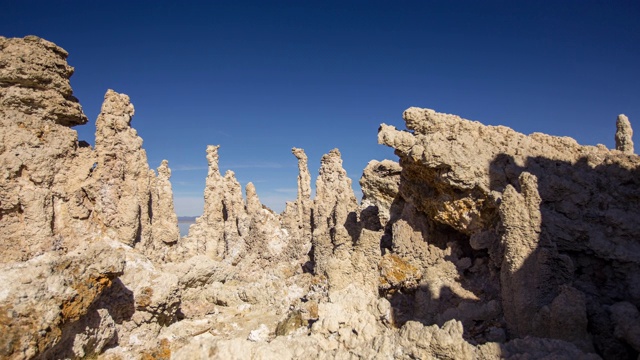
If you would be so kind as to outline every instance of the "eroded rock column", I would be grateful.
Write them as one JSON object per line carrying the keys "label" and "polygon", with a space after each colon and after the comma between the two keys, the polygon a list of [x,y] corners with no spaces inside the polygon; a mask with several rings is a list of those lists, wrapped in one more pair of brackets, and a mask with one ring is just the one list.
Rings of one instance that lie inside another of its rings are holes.
{"label": "eroded rock column", "polygon": [[615,136],[616,149],[625,153],[630,154],[634,154],[634,144],[632,139],[633,131],[630,123],[628,119],[624,114],[620,114],[617,118],[616,125],[617,130]]}
{"label": "eroded rock column", "polygon": [[135,111],[128,96],[108,89],[99,117],[96,122],[96,140],[95,151],[97,155],[97,164],[93,176],[97,180],[93,189],[96,200],[96,213],[104,227],[105,234],[110,237],[128,245],[133,245],[137,242],[149,243],[151,235],[150,203],[152,177],[150,176],[146,153],[142,148],[142,140],[134,129],[129,126]]}
{"label": "eroded rock column", "polygon": [[82,172],[74,172],[74,165],[81,166],[87,152],[77,153],[78,148],[77,133],[69,127],[86,123],[87,119],[78,101],[73,95],[69,80],[75,70],[65,62],[68,54],[65,50],[48,41],[32,36],[11,39],[0,36],[0,169],[0,256],[0,262],[28,259],[45,251],[74,247],[86,237],[85,227],[70,225],[73,218],[88,216],[90,209],[69,214],[70,201],[79,207],[91,206],[83,192],[75,192],[82,176],[88,176],[91,163]]}
{"label": "eroded rock column", "polygon": [[351,182],[342,166],[341,154],[338,149],[334,149],[322,157],[318,178],[316,182],[316,195],[313,208],[313,216],[314,222],[313,239],[315,270],[316,274],[326,274],[329,278],[331,284],[339,287],[350,280],[341,278],[339,269],[350,265],[349,260],[350,252],[359,230],[357,226],[357,217],[358,205],[351,186]]}
{"label": "eroded rock column", "polygon": [[152,229],[154,243],[156,244],[156,248],[162,248],[163,246],[176,243],[180,238],[177,216],[174,209],[172,188],[170,180],[171,172],[167,160],[163,160],[157,171],[157,177],[155,181],[155,185],[152,200],[152,212],[153,216],[152,223],[153,231]]}

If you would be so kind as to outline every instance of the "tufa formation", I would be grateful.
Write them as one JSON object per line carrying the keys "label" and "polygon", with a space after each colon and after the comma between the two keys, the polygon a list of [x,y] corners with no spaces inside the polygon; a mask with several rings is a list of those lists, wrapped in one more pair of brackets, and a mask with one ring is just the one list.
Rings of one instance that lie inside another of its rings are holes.
{"label": "tufa formation", "polygon": [[209,169],[204,190],[204,213],[181,239],[174,210],[168,163],[163,160],[156,172],[150,169],[141,139],[131,125],[135,110],[128,97],[108,89],[96,126],[95,148],[78,139],[72,127],[88,122],[68,83],[73,70],[66,62],[67,53],[52,43],[33,36],[20,39],[0,38],[0,242],[0,282],[0,357],[10,359],[250,359],[254,358],[389,359],[636,359],[640,352],[640,203],[640,158],[634,154],[630,122],[623,114],[617,118],[616,149],[578,145],[574,140],[535,133],[527,136],[501,126],[493,127],[427,109],[411,108],[404,112],[407,131],[382,124],[377,140],[394,149],[399,161],[370,161],[360,179],[364,199],[358,204],[337,148],[322,156],[313,199],[308,159],[303,149],[292,148],[299,169],[297,198],[279,215],[262,204],[253,183],[242,189],[233,172],[219,173],[219,146],[206,148]]}

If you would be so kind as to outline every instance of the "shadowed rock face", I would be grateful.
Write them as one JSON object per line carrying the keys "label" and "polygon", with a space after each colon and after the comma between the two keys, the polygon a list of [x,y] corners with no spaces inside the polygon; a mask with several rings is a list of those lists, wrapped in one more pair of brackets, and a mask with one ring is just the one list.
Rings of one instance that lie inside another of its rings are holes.
{"label": "shadowed rock face", "polygon": [[260,203],[257,188],[249,182],[244,196],[233,172],[219,173],[219,145],[206,148],[209,170],[204,191],[205,209],[185,238],[179,238],[167,161],[163,161],[155,174],[149,167],[141,139],[131,125],[134,109],[128,96],[109,90],[96,123],[96,149],[81,145],[72,126],[87,122],[67,81],[74,70],[66,64],[66,51],[39,38],[0,39],[0,165],[0,280],[5,286],[0,292],[0,357],[13,359],[52,358],[394,358],[493,359],[497,358],[634,359],[638,356],[640,291],[640,180],[630,124],[622,114],[617,123],[616,150],[579,145],[572,139],[536,134],[526,136],[504,127],[491,127],[427,109],[409,108],[404,114],[408,132],[382,124],[378,142],[393,147],[400,161],[370,161],[360,180],[364,196],[359,205],[337,148],[321,158],[314,200],[311,196],[311,178],[304,149],[292,148],[299,167],[297,198],[279,215]]}
{"label": "shadowed rock face", "polygon": [[[639,158],[633,155],[630,126],[624,115],[618,118],[618,150],[609,150],[603,147],[581,146],[571,139],[554,137],[536,133],[526,136],[504,127],[491,127],[427,109],[410,108],[403,114],[411,134],[382,124],[378,141],[396,149],[402,168],[399,192],[404,201],[423,212],[433,223],[445,225],[459,234],[459,241],[471,245],[466,255],[486,263],[491,271],[498,271],[500,276],[493,278],[494,288],[499,288],[503,322],[508,338],[534,336],[567,340],[587,351],[595,350],[606,358],[625,358],[633,353],[623,335],[615,336],[610,330],[617,324],[607,307],[623,299],[640,306],[636,273],[640,265],[640,226],[635,220],[640,214],[636,199],[640,197]],[[434,238],[442,234],[430,229]]]}

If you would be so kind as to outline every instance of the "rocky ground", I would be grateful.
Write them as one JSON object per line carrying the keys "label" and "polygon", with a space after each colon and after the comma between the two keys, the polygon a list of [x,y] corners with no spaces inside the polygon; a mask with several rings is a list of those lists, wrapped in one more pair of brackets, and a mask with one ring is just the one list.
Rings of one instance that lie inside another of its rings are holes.
{"label": "rocky ground", "polygon": [[205,209],[185,238],[180,238],[172,200],[171,172],[165,160],[156,171],[150,169],[140,138],[130,124],[135,110],[128,97],[108,89],[98,120],[94,148],[79,140],[73,126],[88,122],[68,83],[74,69],[66,63],[67,52],[50,42],[30,35],[22,39],[0,38],[0,283],[0,357],[11,359],[97,358],[102,359],[297,359],[304,358],[373,359],[637,359],[640,349],[640,159],[634,152],[630,122],[622,114],[617,118],[616,149],[578,145],[574,140],[535,133],[527,136],[505,127],[493,127],[427,109],[411,108],[404,112],[407,131],[381,125],[378,142],[393,148],[400,161],[370,161],[360,180],[364,196],[359,205],[336,148],[322,157],[313,200],[307,157],[302,149],[291,149],[299,165],[298,197],[279,215],[262,205],[252,183],[243,190],[231,170],[222,176],[218,167],[218,145],[206,148],[209,170],[204,191]]}

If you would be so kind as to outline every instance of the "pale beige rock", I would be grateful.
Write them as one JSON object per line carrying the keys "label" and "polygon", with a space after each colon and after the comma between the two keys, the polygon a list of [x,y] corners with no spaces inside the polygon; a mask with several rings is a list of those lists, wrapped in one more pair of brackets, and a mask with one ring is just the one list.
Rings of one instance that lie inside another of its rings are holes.
{"label": "pale beige rock", "polygon": [[247,251],[262,259],[270,261],[274,261],[285,256],[285,252],[290,245],[290,237],[288,232],[281,223],[280,217],[267,207],[262,205],[255,190],[253,183],[246,184],[246,199],[247,203],[246,207],[247,215],[249,219],[249,227],[245,242],[246,240]]}
{"label": "pale beige rock", "polygon": [[[53,252],[46,253],[29,261],[3,265],[0,274],[0,281],[6,285],[0,293],[0,331],[3,335],[0,339],[0,351],[3,358],[12,359],[29,359],[38,356],[52,358],[67,353],[76,336],[77,329],[74,325],[85,317],[93,305],[124,269],[124,254],[107,243],[99,242],[62,256]],[[107,342],[111,337],[108,332],[100,337]],[[105,319],[105,326],[110,327],[110,321]],[[101,346],[94,343],[93,348]]]}
{"label": "pale beige rock", "polygon": [[298,159],[298,167],[299,171],[298,178],[298,193],[297,197],[298,201],[310,199],[311,195],[311,190],[310,186],[311,182],[311,177],[308,168],[308,159],[303,149],[293,147],[292,150],[293,155]]}
{"label": "pale beige rock", "polygon": [[22,39],[0,37],[0,86],[2,93],[0,104],[1,108],[10,109],[43,120],[50,120],[64,126],[71,126],[85,124],[87,120],[78,101],[73,95],[69,80],[75,70],[65,62],[68,54],[65,50],[46,40],[33,36],[28,36]]}
{"label": "pale beige rock", "polygon": [[[67,126],[86,123],[87,119],[71,90],[69,79],[74,69],[66,64],[67,52],[52,43],[34,36],[29,36],[23,39],[8,39],[0,36],[0,149],[0,223],[1,263],[16,260],[26,260],[55,248],[65,248],[77,245],[85,235],[84,228],[77,231],[68,231],[67,214],[76,210],[73,216],[85,217],[87,210],[77,209],[84,206],[85,198],[66,183],[72,166],[84,162],[74,156],[79,148],[76,132]],[[71,234],[78,238],[67,238]]]}
{"label": "pale beige rock", "polygon": [[[426,109],[409,108],[404,114],[410,133],[382,125],[378,140],[395,148],[401,162],[370,162],[362,175],[363,203],[358,205],[337,149],[322,157],[315,197],[312,201],[307,157],[302,149],[291,149],[298,162],[298,196],[280,216],[261,204],[255,185],[247,184],[245,198],[232,170],[220,175],[217,146],[207,147],[208,170],[204,211],[185,239],[178,239],[168,164],[163,161],[156,174],[148,166],[141,139],[130,125],[134,110],[128,97],[108,90],[97,124],[95,151],[77,140],[75,132],[66,126],[86,122],[67,82],[72,71],[64,61],[67,53],[42,39],[0,39],[0,165],[0,235],[2,239],[0,345],[3,358],[74,358],[129,359],[167,358],[392,359],[598,358],[593,351],[608,359],[637,357],[640,256],[637,200],[640,196],[639,160],[626,145],[620,151],[580,146],[571,139],[535,134],[526,136],[504,127],[490,127]],[[631,138],[630,125],[620,131],[625,141]]]}
{"label": "pale beige rock", "polygon": [[180,236],[179,232],[177,216],[174,209],[173,202],[173,194],[170,180],[171,172],[167,160],[163,160],[160,166],[157,170],[158,174],[153,191],[152,198],[152,237],[155,243],[160,243],[154,247],[157,249],[162,249],[162,243],[167,244],[171,244],[177,242]]}
{"label": "pale beige rock", "polygon": [[221,259],[224,254],[224,228],[223,207],[224,179],[221,175],[219,169],[219,157],[218,152],[219,146],[211,145],[207,147],[208,173],[204,193],[204,208],[203,215],[196,219],[196,223],[190,227],[189,234],[185,240],[183,246],[186,256],[198,254],[205,254],[214,259]]}
{"label": "pale beige rock", "polygon": [[[640,210],[627,201],[640,195],[639,158],[601,147],[580,146],[573,139],[554,137],[536,133],[526,136],[504,127],[486,126],[454,116],[427,109],[410,108],[403,114],[411,134],[382,124],[378,141],[395,148],[402,168],[399,195],[391,209],[389,248],[416,266],[430,266],[414,299],[419,304],[419,308],[400,307],[411,315],[429,323],[451,317],[462,320],[465,327],[478,340],[505,338],[499,333],[507,329],[506,338],[532,336],[547,337],[570,342],[585,352],[597,351],[607,359],[634,356],[623,343],[630,340],[606,330],[613,320],[603,305],[615,299],[637,299],[632,275],[613,276],[640,271],[639,247],[634,240],[640,237],[640,229],[632,219],[640,217]],[[480,303],[500,305],[493,308],[472,306],[459,289],[461,285],[477,296]],[[600,281],[621,283],[620,287],[603,289]],[[486,314],[494,314],[495,325],[487,327]],[[444,289],[455,295],[433,296]],[[628,139],[630,127],[623,126],[622,134]],[[439,308],[439,315],[421,310]],[[500,298],[492,296],[497,290],[502,294]],[[541,357],[545,350],[536,349]],[[608,280],[595,280],[598,275]]]}
{"label": "pale beige rock", "polygon": [[134,114],[134,108],[128,96],[110,90],[105,95],[105,99],[101,111],[96,122],[96,135],[95,150],[97,157],[97,164],[92,176],[96,178],[92,194],[96,199],[95,209],[96,217],[103,227],[105,235],[131,246],[140,242],[146,244],[150,243],[151,225],[149,214],[149,206],[151,194],[151,183],[152,179],[145,152],[142,148],[142,140],[134,129],[129,126]]}
{"label": "pale beige rock", "polygon": [[372,159],[367,165],[360,180],[360,184],[363,194],[361,208],[366,209],[371,206],[376,208],[378,219],[382,226],[386,225],[390,218],[390,209],[398,194],[401,168],[398,163],[390,160],[384,160],[380,162]]}
{"label": "pale beige rock", "polygon": [[330,284],[340,286],[333,282],[332,276],[342,277],[340,269],[347,262],[350,255],[351,248],[356,236],[358,219],[357,215],[358,205],[351,185],[351,181],[342,167],[341,155],[338,149],[334,149],[322,157],[318,178],[316,182],[316,195],[313,206],[313,212],[314,226],[312,240],[314,255],[314,270],[316,274],[328,275]]}
{"label": "pale beige rock", "polygon": [[297,148],[292,148],[292,154],[298,159],[298,171],[297,198],[295,202],[287,202],[285,209],[281,216],[282,227],[289,235],[289,243],[288,247],[285,251],[290,258],[298,259],[304,263],[310,260],[308,256],[311,249],[312,227],[312,211],[313,201],[311,200],[310,175],[308,168],[308,159],[303,149]]}
{"label": "pale beige rock", "polygon": [[242,189],[240,183],[236,180],[234,171],[229,170],[225,173],[224,180],[224,190],[222,199],[223,207],[224,231],[224,258],[228,259],[233,263],[237,263],[240,259],[245,254],[246,248],[244,237],[248,234],[249,220],[245,207],[245,203],[242,194]]}
{"label": "pale beige rock", "polygon": [[615,135],[615,139],[616,149],[625,153],[630,154],[634,154],[634,144],[632,139],[633,131],[630,123],[628,119],[623,113],[617,116],[616,127],[617,129]]}

